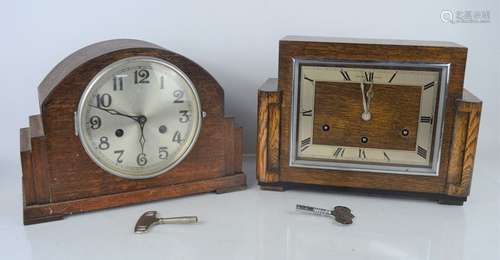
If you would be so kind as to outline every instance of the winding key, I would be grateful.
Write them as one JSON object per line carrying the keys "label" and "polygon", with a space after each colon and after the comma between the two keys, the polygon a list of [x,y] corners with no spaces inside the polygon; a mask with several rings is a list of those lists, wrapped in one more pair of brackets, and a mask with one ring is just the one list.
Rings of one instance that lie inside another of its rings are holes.
{"label": "winding key", "polygon": [[351,224],[354,222],[351,220],[355,217],[351,212],[351,211],[348,207],[342,206],[336,206],[333,210],[329,210],[320,208],[313,207],[297,204],[296,206],[296,210],[298,211],[305,212],[316,215],[323,216],[333,217],[336,221],[342,224]]}

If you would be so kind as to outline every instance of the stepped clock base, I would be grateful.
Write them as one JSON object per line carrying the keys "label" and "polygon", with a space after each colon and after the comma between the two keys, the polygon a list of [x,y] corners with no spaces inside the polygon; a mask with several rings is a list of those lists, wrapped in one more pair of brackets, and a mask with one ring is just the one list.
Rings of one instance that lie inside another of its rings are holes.
{"label": "stepped clock base", "polygon": [[246,178],[244,173],[236,173],[232,175],[211,179],[160,187],[101,196],[61,202],[36,205],[24,206],[24,224],[27,225],[64,219],[66,215],[122,206],[140,203],[146,201],[155,201],[169,198],[173,198],[192,194],[196,194],[210,192],[222,193],[227,192],[241,190],[246,188]]}
{"label": "stepped clock base", "polygon": [[450,196],[445,194],[440,194],[417,192],[402,191],[358,188],[342,187],[308,184],[279,182],[274,184],[264,183],[259,183],[261,190],[270,191],[277,191],[281,192],[287,190],[294,189],[299,190],[303,189],[319,191],[345,192],[353,194],[368,194],[376,196],[410,198],[417,198],[436,201],[440,204],[462,206],[467,199],[467,197]]}

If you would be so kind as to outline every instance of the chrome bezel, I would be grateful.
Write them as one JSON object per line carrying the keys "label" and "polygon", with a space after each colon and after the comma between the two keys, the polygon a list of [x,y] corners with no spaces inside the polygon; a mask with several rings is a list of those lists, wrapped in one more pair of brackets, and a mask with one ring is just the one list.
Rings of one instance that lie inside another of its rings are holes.
{"label": "chrome bezel", "polygon": [[[294,58],[292,61],[293,65],[291,103],[291,111],[289,167],[294,167],[324,169],[348,171],[361,172],[370,172],[411,175],[432,176],[438,176],[441,154],[446,103],[447,91],[449,78],[450,64],[432,63],[396,62],[356,61],[326,60],[315,60]],[[321,160],[311,160],[302,158],[298,158],[297,142],[299,87],[300,65],[343,66],[356,66],[399,67],[426,69],[437,69],[441,72],[440,79],[440,85],[437,118],[433,146],[433,159],[431,167],[427,167],[407,165],[395,165],[368,163],[344,162]]]}

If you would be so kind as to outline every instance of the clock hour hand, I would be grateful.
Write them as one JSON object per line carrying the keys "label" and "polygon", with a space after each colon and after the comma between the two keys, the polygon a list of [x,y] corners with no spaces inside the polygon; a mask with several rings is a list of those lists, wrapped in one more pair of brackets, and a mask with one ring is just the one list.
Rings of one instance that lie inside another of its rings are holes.
{"label": "clock hour hand", "polygon": [[104,108],[98,106],[90,105],[90,106],[104,111],[107,112],[112,115],[118,115],[130,118],[135,121],[140,123],[139,120],[140,117],[138,116],[128,115],[120,112],[114,109],[110,109]]}
{"label": "clock hour hand", "polygon": [[369,89],[368,89],[366,93],[367,105],[367,109],[368,113],[370,113],[369,110],[370,112],[370,107],[371,101],[374,95],[373,87],[373,83],[370,83]]}

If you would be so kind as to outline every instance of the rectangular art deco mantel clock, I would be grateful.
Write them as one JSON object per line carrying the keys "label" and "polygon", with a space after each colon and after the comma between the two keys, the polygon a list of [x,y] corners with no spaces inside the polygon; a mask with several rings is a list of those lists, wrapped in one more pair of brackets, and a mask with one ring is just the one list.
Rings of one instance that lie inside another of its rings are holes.
{"label": "rectangular art deco mantel clock", "polygon": [[351,190],[412,195],[431,198],[441,203],[462,205],[469,194],[477,140],[482,102],[463,88],[467,48],[457,44],[446,42],[426,42],[383,40],[367,40],[287,36],[279,42],[279,79],[269,79],[258,93],[257,178],[262,189],[281,190],[291,187],[304,186],[333,187]]}
{"label": "rectangular art deco mantel clock", "polygon": [[39,86],[40,115],[30,116],[29,127],[20,130],[23,192],[24,224],[30,224],[59,219],[70,214],[210,191],[223,192],[240,189],[246,187],[246,179],[242,171],[242,129],[235,126],[234,119],[224,116],[224,90],[204,68],[185,57],[145,41],[121,39],[95,43],[72,54],[56,66]]}

